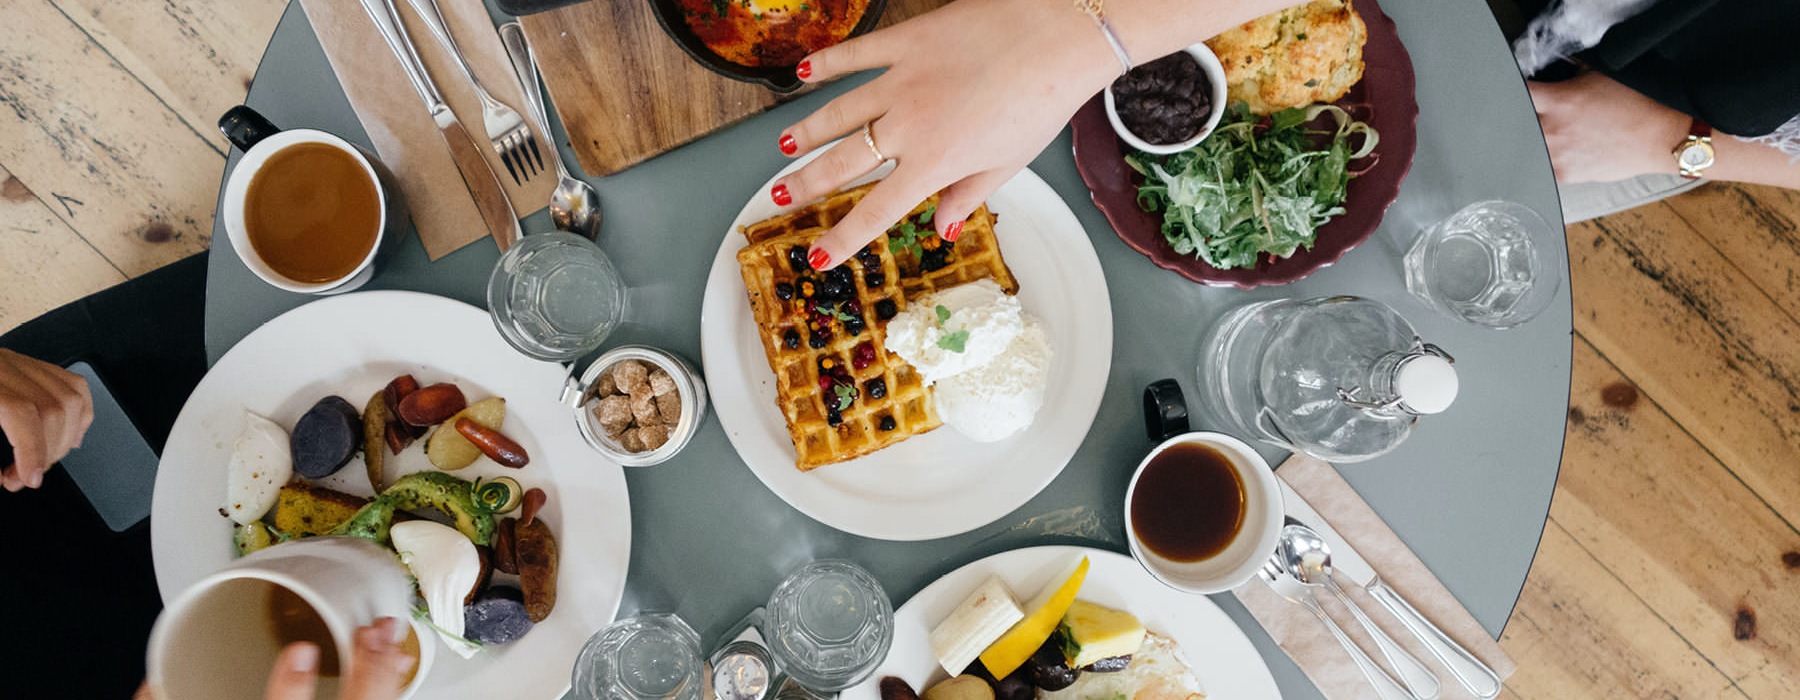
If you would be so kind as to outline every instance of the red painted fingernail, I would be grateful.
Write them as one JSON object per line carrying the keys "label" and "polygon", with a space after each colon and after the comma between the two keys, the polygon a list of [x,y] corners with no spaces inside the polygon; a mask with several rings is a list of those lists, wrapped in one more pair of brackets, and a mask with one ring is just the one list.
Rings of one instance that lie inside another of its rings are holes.
{"label": "red painted fingernail", "polygon": [[794,155],[797,150],[797,140],[792,136],[784,133],[780,138],[778,144],[781,152],[786,155]]}
{"label": "red painted fingernail", "polygon": [[947,241],[954,242],[959,239],[962,233],[963,221],[956,221],[949,224],[942,235],[942,238]]}
{"label": "red painted fingernail", "polygon": [[796,66],[795,72],[797,77],[803,80],[809,79],[812,73],[810,64],[810,60],[804,60]]}
{"label": "red painted fingernail", "polygon": [[792,200],[791,194],[785,184],[778,184],[771,190],[771,196],[774,202],[779,206],[787,206],[791,204]]}
{"label": "red painted fingernail", "polygon": [[814,270],[821,271],[825,270],[828,266],[830,259],[829,254],[823,250],[818,248],[811,249],[808,259],[809,264]]}

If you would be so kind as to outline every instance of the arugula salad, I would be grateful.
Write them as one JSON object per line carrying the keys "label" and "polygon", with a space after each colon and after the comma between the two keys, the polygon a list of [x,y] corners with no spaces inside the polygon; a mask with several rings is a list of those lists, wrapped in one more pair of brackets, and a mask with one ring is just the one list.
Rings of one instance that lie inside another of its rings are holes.
{"label": "arugula salad", "polygon": [[[1253,267],[1262,254],[1286,258],[1302,247],[1311,249],[1317,228],[1344,210],[1350,162],[1372,154],[1378,142],[1378,133],[1337,106],[1322,104],[1272,113],[1266,125],[1242,103],[1231,106],[1213,134],[1192,149],[1164,156],[1138,152],[1127,155],[1124,161],[1146,179],[1138,191],[1139,205],[1147,211],[1163,213],[1162,234],[1178,254],[1193,255],[1217,269]],[[1309,128],[1306,124],[1327,113],[1333,117],[1336,130]],[[1361,145],[1352,151],[1352,136],[1362,134]]]}

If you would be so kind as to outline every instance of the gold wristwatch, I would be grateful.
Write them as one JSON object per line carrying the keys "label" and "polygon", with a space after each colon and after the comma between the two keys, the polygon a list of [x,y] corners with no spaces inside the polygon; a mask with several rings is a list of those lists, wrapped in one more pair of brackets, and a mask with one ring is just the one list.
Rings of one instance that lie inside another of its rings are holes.
{"label": "gold wristwatch", "polygon": [[1712,128],[1704,122],[1694,118],[1688,136],[1672,150],[1680,176],[1690,179],[1700,179],[1704,171],[1715,164],[1715,151],[1712,141]]}

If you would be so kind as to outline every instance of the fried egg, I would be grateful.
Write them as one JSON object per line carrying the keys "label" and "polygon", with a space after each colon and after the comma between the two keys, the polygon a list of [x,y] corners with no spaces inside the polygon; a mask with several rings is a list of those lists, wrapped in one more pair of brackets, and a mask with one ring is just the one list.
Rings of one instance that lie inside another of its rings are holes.
{"label": "fried egg", "polygon": [[1071,686],[1059,691],[1044,691],[1039,694],[1040,700],[1183,700],[1202,700],[1206,697],[1179,645],[1172,640],[1152,632],[1148,633],[1126,669],[1118,672],[1084,672]]}

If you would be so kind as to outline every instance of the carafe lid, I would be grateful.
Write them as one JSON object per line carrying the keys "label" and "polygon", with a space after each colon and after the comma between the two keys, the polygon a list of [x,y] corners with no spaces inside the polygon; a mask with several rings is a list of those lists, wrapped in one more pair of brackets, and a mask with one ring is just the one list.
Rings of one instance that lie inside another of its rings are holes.
{"label": "carafe lid", "polygon": [[1447,358],[1437,353],[1427,350],[1417,352],[1399,362],[1394,379],[1393,387],[1403,409],[1415,414],[1434,414],[1444,411],[1452,404],[1458,392],[1459,382],[1454,366]]}

